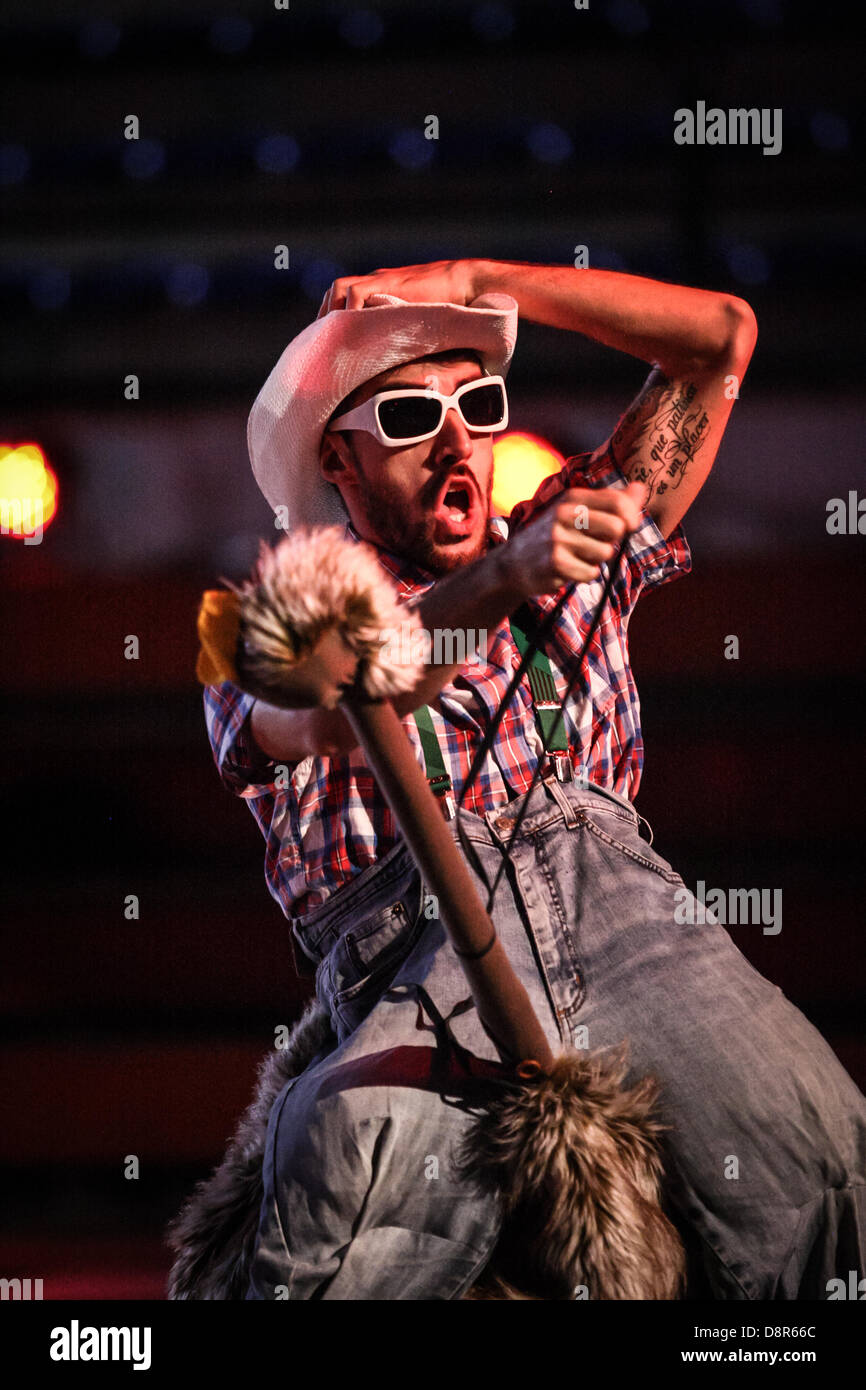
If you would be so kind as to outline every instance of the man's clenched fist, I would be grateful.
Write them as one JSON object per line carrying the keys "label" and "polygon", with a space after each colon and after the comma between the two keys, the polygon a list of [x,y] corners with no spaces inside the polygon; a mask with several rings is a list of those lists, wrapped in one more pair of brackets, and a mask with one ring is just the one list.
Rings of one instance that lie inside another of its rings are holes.
{"label": "man's clenched fist", "polygon": [[507,585],[523,597],[554,593],[566,583],[592,581],[598,577],[601,564],[611,559],[624,536],[640,524],[640,511],[647,493],[643,483],[632,483],[626,488],[583,489],[577,488],[566,490],[538,516],[515,532],[501,548],[501,560]]}

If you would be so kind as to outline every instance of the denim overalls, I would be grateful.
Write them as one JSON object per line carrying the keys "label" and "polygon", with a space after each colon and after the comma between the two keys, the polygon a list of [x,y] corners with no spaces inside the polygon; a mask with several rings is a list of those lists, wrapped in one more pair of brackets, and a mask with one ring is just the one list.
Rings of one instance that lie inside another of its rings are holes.
{"label": "denim overalls", "polygon": [[[683,923],[684,881],[641,835],[639,815],[626,799],[592,786],[545,779],[534,792],[492,908],[496,928],[554,1049],[573,1045],[596,1051],[629,1039],[632,1081],[650,1072],[661,1082],[659,1117],[666,1123],[664,1204],[687,1246],[688,1296],[746,1300],[826,1298],[828,1279],[866,1273],[866,1101],[823,1038],[777,987],[755,971],[710,912]],[[501,1220],[492,1198],[480,1197],[451,1172],[451,1159],[484,1094],[484,1064],[498,1058],[470,1000],[465,977],[403,841],[293,927],[297,944],[316,966],[317,997],[330,1013],[337,1044],[285,1087],[271,1110],[264,1167],[264,1194],[248,1299],[457,1299],[469,1288],[490,1256]],[[492,882],[523,797],[480,816],[462,811],[461,823]]]}

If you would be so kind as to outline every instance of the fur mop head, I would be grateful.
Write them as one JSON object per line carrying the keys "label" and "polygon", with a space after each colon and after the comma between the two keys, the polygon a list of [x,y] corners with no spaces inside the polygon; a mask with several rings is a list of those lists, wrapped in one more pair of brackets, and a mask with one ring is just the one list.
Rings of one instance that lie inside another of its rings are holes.
{"label": "fur mop head", "polygon": [[339,634],[350,670],[356,668],[364,693],[374,699],[388,699],[414,687],[425,669],[418,643],[411,639],[422,630],[419,614],[400,601],[392,581],[385,575],[371,546],[347,540],[342,528],[301,529],[284,538],[273,550],[262,542],[255,572],[241,587],[230,586],[241,604],[237,649],[237,669],[245,689],[276,705],[285,704],[286,674],[312,655],[328,634]]}
{"label": "fur mop head", "polygon": [[475,1300],[573,1300],[580,1285],[586,1288],[589,1298],[611,1300],[672,1300],[682,1295],[686,1261],[678,1234],[660,1207],[661,1158],[657,1138],[665,1127],[651,1117],[659,1089],[656,1080],[646,1077],[629,1090],[622,1087],[627,1068],[624,1043],[609,1059],[570,1051],[557,1057],[551,1074],[507,1086],[487,1105],[462,1143],[456,1164],[466,1180],[499,1197],[504,1220],[496,1248],[480,1279],[463,1297]]}

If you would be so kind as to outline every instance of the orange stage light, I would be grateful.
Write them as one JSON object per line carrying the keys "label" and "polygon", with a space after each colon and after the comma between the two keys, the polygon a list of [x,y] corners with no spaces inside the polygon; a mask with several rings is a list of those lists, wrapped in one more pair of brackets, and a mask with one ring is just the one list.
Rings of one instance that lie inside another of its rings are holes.
{"label": "orange stage light", "polygon": [[0,444],[0,536],[5,536],[31,543],[38,542],[56,514],[58,499],[58,480],[39,446],[33,443]]}
{"label": "orange stage light", "polygon": [[492,496],[492,513],[506,517],[517,503],[531,498],[544,478],[560,471],[565,461],[561,454],[540,437],[520,432],[508,432],[499,438],[493,445],[494,473]]}

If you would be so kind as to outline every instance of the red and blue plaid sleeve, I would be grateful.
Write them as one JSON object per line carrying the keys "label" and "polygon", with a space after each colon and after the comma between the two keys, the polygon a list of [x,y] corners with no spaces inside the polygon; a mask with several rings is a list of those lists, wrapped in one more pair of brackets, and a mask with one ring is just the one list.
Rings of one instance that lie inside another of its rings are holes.
{"label": "red and blue plaid sleeve", "polygon": [[[644,509],[640,526],[630,536],[626,554],[626,563],[614,587],[622,614],[626,614],[632,609],[641,590],[658,586],[690,571],[692,566],[690,549],[681,524],[677,524],[668,537],[664,537],[653,518]],[[509,520],[509,529],[523,525],[568,488],[627,487],[628,481],[615,463],[608,448],[594,453],[583,453],[568,458],[560,472],[544,480],[532,498],[514,507]]]}
{"label": "red and blue plaid sleeve", "polygon": [[208,735],[216,765],[224,784],[234,793],[247,799],[273,792],[276,766],[274,760],[266,759],[254,745],[248,719],[256,699],[232,682],[226,681],[218,684],[205,686],[203,693],[205,717]]}

